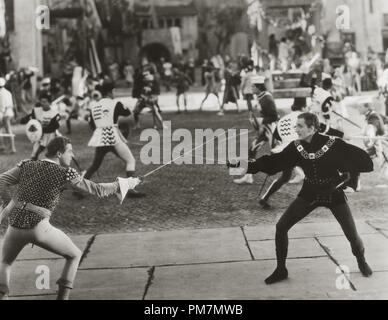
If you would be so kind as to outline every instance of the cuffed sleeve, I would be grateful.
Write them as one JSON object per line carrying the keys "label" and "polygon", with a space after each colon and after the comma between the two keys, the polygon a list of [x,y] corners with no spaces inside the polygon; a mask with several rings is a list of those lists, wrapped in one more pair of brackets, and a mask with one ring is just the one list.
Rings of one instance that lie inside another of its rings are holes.
{"label": "cuffed sleeve", "polygon": [[73,168],[69,168],[66,173],[66,179],[71,186],[72,187],[96,196],[102,198],[108,197],[117,193],[121,190],[120,189],[118,181],[111,183],[96,183],[89,180],[85,179]]}
{"label": "cuffed sleeve", "polygon": [[113,195],[119,192],[120,190],[119,184],[118,182],[110,183],[95,183],[89,180],[80,177],[77,179],[71,180],[70,182],[72,186],[80,190],[84,191],[88,193],[96,196],[99,198],[105,198]]}

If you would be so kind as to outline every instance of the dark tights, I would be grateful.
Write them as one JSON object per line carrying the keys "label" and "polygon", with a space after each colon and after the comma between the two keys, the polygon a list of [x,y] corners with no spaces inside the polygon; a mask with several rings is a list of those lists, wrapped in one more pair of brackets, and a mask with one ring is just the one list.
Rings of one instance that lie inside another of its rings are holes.
{"label": "dark tights", "polygon": [[281,177],[280,177],[275,181],[272,184],[267,191],[263,197],[264,201],[268,201],[272,194],[273,194],[276,192],[285,184],[291,179],[293,169],[289,169],[284,171],[283,170]]}
{"label": "dark tights", "polygon": [[[293,226],[304,218],[315,209],[318,207],[316,205],[312,205],[307,201],[299,197],[288,207],[288,208],[276,225],[276,252],[278,268],[285,268],[288,249],[288,232]],[[364,257],[364,248],[363,243],[357,232],[356,226],[349,207],[347,203],[344,203],[330,208],[331,211],[340,225],[351,246],[353,255],[359,258]]]}

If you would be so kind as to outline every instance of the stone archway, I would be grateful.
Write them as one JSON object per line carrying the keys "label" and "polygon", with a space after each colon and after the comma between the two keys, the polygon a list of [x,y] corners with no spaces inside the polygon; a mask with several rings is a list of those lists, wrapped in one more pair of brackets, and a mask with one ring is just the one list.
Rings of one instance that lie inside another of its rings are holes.
{"label": "stone archway", "polygon": [[155,43],[150,43],[141,48],[139,55],[141,57],[147,57],[149,61],[154,62],[158,62],[162,58],[163,58],[167,61],[171,61],[171,54],[168,48],[164,45],[160,43],[154,42]]}

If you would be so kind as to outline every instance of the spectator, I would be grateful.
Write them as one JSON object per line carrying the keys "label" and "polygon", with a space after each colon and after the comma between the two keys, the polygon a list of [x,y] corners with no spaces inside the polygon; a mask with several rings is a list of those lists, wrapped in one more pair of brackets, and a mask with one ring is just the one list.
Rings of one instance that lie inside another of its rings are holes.
{"label": "spectator", "polygon": [[173,74],[172,71],[173,65],[171,64],[172,63],[167,61],[163,63],[163,72],[164,84],[166,88],[166,91],[170,91],[170,88]]}
{"label": "spectator", "polygon": [[274,34],[271,34],[269,37],[269,54],[273,55],[275,58],[276,59],[278,58],[279,54],[279,52],[278,43]]}
{"label": "spectator", "polygon": [[130,61],[131,60],[126,60],[126,62],[123,69],[123,73],[125,77],[126,82],[129,88],[132,88],[134,80],[134,69]]}
{"label": "spectator", "polygon": [[33,102],[32,86],[31,79],[34,75],[34,72],[28,68],[22,68],[20,74],[21,72],[21,82],[22,80],[21,87],[22,91],[21,93],[22,99],[22,101],[25,105],[26,103],[28,104]]}
{"label": "spectator", "polygon": [[286,72],[288,70],[288,66],[289,50],[287,43],[286,38],[283,37],[279,45],[279,53],[280,69],[284,72]]}
{"label": "spectator", "polygon": [[191,81],[191,83],[195,85],[196,81],[195,72],[195,62],[193,58],[191,58],[188,60],[187,69],[187,74]]}

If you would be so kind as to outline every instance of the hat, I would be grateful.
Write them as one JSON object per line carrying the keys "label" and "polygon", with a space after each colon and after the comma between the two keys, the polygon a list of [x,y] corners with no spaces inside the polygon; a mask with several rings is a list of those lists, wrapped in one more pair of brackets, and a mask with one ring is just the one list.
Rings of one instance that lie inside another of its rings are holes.
{"label": "hat", "polygon": [[6,80],[4,78],[0,78],[0,87],[4,87],[6,83]]}
{"label": "hat", "polygon": [[256,85],[257,84],[264,84],[265,82],[265,78],[264,76],[260,76],[256,75],[255,77],[254,75],[251,79],[251,83]]}

